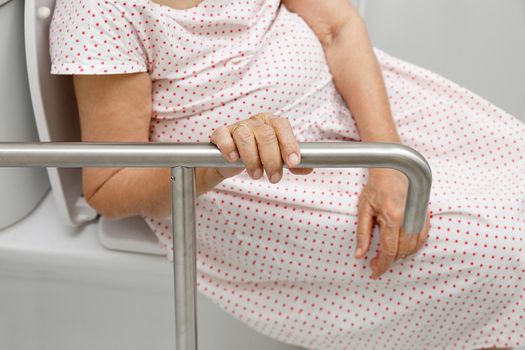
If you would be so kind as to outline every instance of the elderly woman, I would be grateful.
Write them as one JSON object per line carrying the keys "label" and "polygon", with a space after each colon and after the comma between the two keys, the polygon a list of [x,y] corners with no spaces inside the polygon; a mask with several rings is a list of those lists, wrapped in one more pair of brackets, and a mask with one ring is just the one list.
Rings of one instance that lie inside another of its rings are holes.
{"label": "elderly woman", "polygon": [[[364,22],[347,0],[157,0],[58,0],[50,30],[52,74],[72,74],[81,118],[82,141],[175,142],[210,142],[217,146],[228,161],[243,160],[243,169],[201,168],[196,170],[199,290],[230,313],[270,337],[311,349],[470,349],[516,346],[525,341],[525,228],[525,125],[476,95],[435,74],[372,49]],[[408,179],[398,171],[387,169],[297,169],[302,157],[297,142],[350,141],[402,143],[418,150],[429,160],[434,178],[426,226],[418,236],[406,235],[401,228]],[[84,195],[92,207],[109,219],[138,215],[143,216],[171,260],[169,169],[131,168],[87,168],[83,170]]]}

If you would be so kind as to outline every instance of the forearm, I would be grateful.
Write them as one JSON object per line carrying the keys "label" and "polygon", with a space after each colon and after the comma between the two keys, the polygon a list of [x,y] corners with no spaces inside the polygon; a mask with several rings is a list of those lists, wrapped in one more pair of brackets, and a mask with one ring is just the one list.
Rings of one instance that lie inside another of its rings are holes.
{"label": "forearm", "polygon": [[401,143],[400,138],[393,120],[387,93],[381,70],[369,39],[365,23],[357,13],[350,13],[339,27],[329,42],[324,43],[327,60],[334,79],[335,85],[350,109],[358,127],[362,142],[386,142]]}
{"label": "forearm", "polygon": [[[168,216],[171,212],[171,174],[169,168],[122,168],[116,172],[105,181],[102,186],[93,193],[87,196],[88,203],[102,215],[112,219],[117,219],[136,215],[140,215],[160,218]],[[196,168],[195,178],[196,196],[200,196],[214,187],[224,179],[212,168]]]}

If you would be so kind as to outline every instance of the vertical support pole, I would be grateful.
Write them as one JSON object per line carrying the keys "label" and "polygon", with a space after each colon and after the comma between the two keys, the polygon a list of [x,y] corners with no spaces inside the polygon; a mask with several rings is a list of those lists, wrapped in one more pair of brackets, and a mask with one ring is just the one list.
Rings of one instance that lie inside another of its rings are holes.
{"label": "vertical support pole", "polygon": [[175,289],[175,324],[176,350],[197,350],[196,290],[196,231],[195,208],[195,169],[179,166],[171,168],[172,198],[172,220],[174,277]]}

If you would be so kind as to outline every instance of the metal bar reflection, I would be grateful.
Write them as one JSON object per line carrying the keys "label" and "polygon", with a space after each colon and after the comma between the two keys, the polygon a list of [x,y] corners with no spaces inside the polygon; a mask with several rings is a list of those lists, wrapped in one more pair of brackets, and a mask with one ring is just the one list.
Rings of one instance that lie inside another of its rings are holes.
{"label": "metal bar reflection", "polygon": [[[244,167],[241,159],[232,164],[225,160],[216,146],[208,143],[55,143],[0,143],[0,166],[59,167],[172,167],[176,166],[193,167]],[[310,142],[308,143],[299,143],[302,159],[301,164],[297,167],[332,168],[391,168],[401,171],[408,177],[409,185],[404,217],[404,232],[411,234],[417,234],[422,230],[426,216],[432,178],[430,167],[422,155],[413,149],[403,145],[386,143],[336,142]]]}
{"label": "metal bar reflection", "polygon": [[172,218],[173,252],[175,295],[175,322],[176,350],[197,350],[196,287],[196,233],[195,210],[195,169],[178,166],[171,169],[172,193]]}

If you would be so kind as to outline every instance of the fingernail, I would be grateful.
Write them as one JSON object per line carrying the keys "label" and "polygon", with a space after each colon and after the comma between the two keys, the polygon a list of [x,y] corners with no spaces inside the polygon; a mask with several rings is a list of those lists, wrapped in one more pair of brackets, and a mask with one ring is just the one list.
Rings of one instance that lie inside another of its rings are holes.
{"label": "fingernail", "polygon": [[253,174],[256,179],[260,178],[262,175],[262,170],[263,169],[259,168],[255,170]]}
{"label": "fingernail", "polygon": [[288,158],[288,162],[290,166],[294,166],[298,164],[299,164],[299,158],[297,154],[296,153],[292,153]]}
{"label": "fingernail", "polygon": [[355,253],[355,257],[357,257],[361,255],[363,250],[362,248],[358,248]]}
{"label": "fingernail", "polygon": [[276,183],[280,180],[281,176],[280,173],[274,173],[271,177],[270,179],[272,183]]}
{"label": "fingernail", "polygon": [[229,155],[230,159],[234,161],[238,159],[239,156],[237,152],[236,151],[232,151]]}

